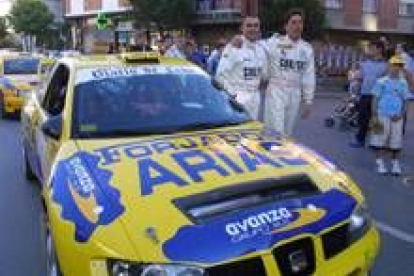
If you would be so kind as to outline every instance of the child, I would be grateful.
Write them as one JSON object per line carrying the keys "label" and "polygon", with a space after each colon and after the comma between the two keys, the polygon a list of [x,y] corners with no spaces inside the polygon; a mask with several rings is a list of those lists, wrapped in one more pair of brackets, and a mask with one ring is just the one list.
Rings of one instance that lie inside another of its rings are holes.
{"label": "child", "polygon": [[361,78],[361,74],[360,70],[359,63],[354,63],[348,72],[348,92],[351,94],[359,94],[360,84]]}
{"label": "child", "polygon": [[399,161],[399,157],[402,146],[403,119],[409,94],[409,90],[408,85],[405,79],[400,76],[403,69],[404,63],[403,59],[399,56],[393,56],[389,61],[389,68],[388,75],[377,80],[373,90],[374,99],[372,125],[376,129],[372,129],[371,138],[371,145],[376,155],[377,172],[385,175],[388,171],[383,159],[388,151],[392,156],[392,166],[391,173],[397,175],[401,175],[401,169]]}

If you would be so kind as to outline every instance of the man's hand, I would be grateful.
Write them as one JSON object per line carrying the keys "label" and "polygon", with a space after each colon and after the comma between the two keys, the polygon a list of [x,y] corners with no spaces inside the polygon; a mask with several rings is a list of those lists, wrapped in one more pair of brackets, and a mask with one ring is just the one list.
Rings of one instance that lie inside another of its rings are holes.
{"label": "man's hand", "polygon": [[311,111],[311,104],[306,103],[302,105],[301,117],[302,119],[306,119],[310,117]]}
{"label": "man's hand", "polygon": [[402,71],[405,78],[411,78],[412,77],[410,72],[408,72],[410,71],[406,69],[408,68],[403,68]]}
{"label": "man's hand", "polygon": [[230,42],[231,45],[236,48],[241,48],[243,43],[243,40],[241,35],[235,35]]}
{"label": "man's hand", "polygon": [[267,90],[267,89],[269,82],[268,80],[261,80],[259,87],[259,90],[266,92]]}
{"label": "man's hand", "polygon": [[396,122],[402,119],[402,115],[393,115],[391,118],[392,121],[395,122]]}

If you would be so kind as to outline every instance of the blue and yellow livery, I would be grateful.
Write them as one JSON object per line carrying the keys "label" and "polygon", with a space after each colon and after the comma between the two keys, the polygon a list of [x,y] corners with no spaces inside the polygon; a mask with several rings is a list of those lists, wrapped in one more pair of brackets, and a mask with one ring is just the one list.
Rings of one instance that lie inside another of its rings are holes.
{"label": "blue and yellow livery", "polygon": [[6,117],[9,115],[20,112],[24,102],[25,96],[39,84],[38,72],[39,68],[39,59],[25,56],[8,56],[0,57],[0,114],[2,118]]}
{"label": "blue and yellow livery", "polygon": [[66,58],[58,61],[51,75],[42,105],[34,92],[23,109],[22,126],[26,176],[41,183],[47,223],[46,239],[48,275],[252,275],[256,276],[267,275],[368,275],[379,249],[379,237],[358,187],[348,176],[315,152],[288,139],[252,120],[244,108],[228,94],[213,87],[209,78],[201,69],[184,61],[155,56],[151,54],[130,54],[126,56],[99,56]]}

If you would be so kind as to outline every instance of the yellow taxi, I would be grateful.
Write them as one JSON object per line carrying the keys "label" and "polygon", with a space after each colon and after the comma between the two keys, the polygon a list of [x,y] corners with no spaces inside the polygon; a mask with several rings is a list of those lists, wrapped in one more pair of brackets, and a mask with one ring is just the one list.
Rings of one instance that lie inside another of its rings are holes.
{"label": "yellow taxi", "polygon": [[41,58],[40,61],[38,69],[38,78],[40,83],[41,83],[47,80],[47,78],[53,67],[56,62],[56,59],[52,58]]}
{"label": "yellow taxi", "polygon": [[6,116],[20,112],[25,96],[38,85],[39,81],[38,75],[39,65],[39,58],[35,58],[27,56],[11,55],[0,57],[0,114],[3,119]]}
{"label": "yellow taxi", "polygon": [[288,139],[252,120],[244,108],[226,92],[215,88],[207,74],[197,67],[184,61],[147,54],[126,54],[121,56],[79,57],[65,58],[58,61],[44,90],[31,95],[22,112],[24,171],[28,179],[37,179],[41,183],[46,225],[47,275],[116,275],[169,276],[232,275],[261,276],[338,275],[349,276],[368,275],[379,250],[379,235],[371,219],[362,194],[352,179],[326,159],[305,146]]}

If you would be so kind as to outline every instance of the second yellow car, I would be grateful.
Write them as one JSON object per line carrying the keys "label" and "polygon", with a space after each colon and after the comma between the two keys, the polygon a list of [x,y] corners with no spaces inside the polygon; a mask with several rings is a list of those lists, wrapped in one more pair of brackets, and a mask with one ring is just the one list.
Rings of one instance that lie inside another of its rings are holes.
{"label": "second yellow car", "polygon": [[0,114],[2,118],[6,117],[10,115],[19,113],[23,104],[25,96],[38,85],[40,81],[38,73],[39,67],[39,58],[35,58],[23,56],[13,55],[11,56],[5,56],[0,59]]}

